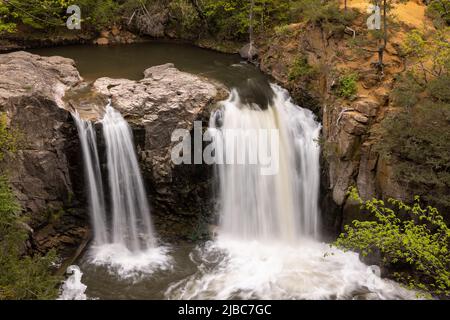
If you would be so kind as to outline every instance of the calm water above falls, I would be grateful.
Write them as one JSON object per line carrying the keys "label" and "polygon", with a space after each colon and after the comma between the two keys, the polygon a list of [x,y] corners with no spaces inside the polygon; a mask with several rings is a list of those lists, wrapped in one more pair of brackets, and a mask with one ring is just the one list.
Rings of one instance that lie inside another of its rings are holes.
{"label": "calm water above falls", "polygon": [[[252,66],[241,63],[238,57],[213,52],[185,45],[162,43],[150,43],[126,46],[104,47],[77,46],[36,50],[32,52],[44,55],[60,55],[74,59],[83,77],[89,81],[103,76],[140,79],[144,68],[170,62],[181,70],[219,80],[229,87],[238,89],[236,95],[222,103],[222,126],[211,125],[212,129],[221,130],[227,128],[279,128],[281,136],[280,156],[283,167],[276,177],[259,177],[253,167],[217,166],[219,189],[218,200],[221,220],[218,238],[208,243],[168,245],[170,264],[161,264],[161,268],[146,273],[146,267],[161,256],[122,255],[121,268],[113,270],[107,266],[92,264],[92,256],[97,254],[92,250],[78,261],[81,270],[68,280],[66,289],[75,293],[66,292],[65,297],[82,296],[85,288],[80,281],[88,287],[85,291],[87,298],[122,299],[219,299],[242,298],[265,299],[353,299],[414,298],[414,294],[402,289],[393,282],[380,279],[352,253],[344,253],[316,240],[321,227],[318,219],[319,149],[316,143],[320,128],[312,113],[293,104],[284,90],[275,86],[271,88],[268,79]],[[261,111],[251,103],[261,106]]]}

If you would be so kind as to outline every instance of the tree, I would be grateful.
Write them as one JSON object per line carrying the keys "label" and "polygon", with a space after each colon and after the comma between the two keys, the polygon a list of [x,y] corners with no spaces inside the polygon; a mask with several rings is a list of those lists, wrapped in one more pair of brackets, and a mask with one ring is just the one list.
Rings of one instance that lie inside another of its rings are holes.
{"label": "tree", "polygon": [[384,71],[384,54],[386,50],[388,42],[389,25],[388,21],[390,13],[395,6],[395,5],[408,2],[408,0],[375,0],[374,3],[377,6],[381,7],[381,1],[382,3],[382,8],[383,12],[382,17],[383,23],[381,44],[379,44],[378,53],[378,61],[377,66],[381,73],[385,72]]}

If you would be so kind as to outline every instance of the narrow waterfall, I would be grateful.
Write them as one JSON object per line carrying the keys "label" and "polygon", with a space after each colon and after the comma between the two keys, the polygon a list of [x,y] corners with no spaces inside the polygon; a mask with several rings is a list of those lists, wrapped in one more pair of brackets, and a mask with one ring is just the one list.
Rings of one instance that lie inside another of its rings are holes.
{"label": "narrow waterfall", "polygon": [[[316,121],[312,112],[294,105],[290,100],[289,95],[280,87],[273,85],[272,88],[275,93],[272,104],[264,111],[255,106],[243,104],[235,90],[224,103],[222,109],[211,117],[210,127],[221,132],[216,141],[223,150],[226,163],[217,165],[217,177],[219,181],[220,229],[222,233],[245,239],[280,240],[294,242],[300,237],[317,237],[319,214],[318,203],[320,178],[319,171],[319,163],[320,149],[317,142],[321,127]],[[275,175],[261,175],[261,164],[231,164],[230,158],[240,153],[251,154],[258,154],[259,144],[248,141],[245,134],[238,134],[236,143],[231,143],[226,139],[235,139],[234,135],[223,133],[239,129],[243,133],[251,131],[278,130],[279,146],[271,155],[272,161],[277,161],[279,170]]]}
{"label": "narrow waterfall", "polygon": [[108,104],[102,123],[106,145],[112,217],[111,239],[114,244],[122,244],[134,252],[145,250],[154,246],[154,238],[152,225],[150,219],[150,210],[141,174],[138,163],[131,130],[128,124],[121,114]]}
{"label": "narrow waterfall", "polygon": [[131,130],[128,124],[121,114],[108,104],[106,108],[104,118],[101,120],[106,147],[109,192],[108,197],[110,201],[109,206],[105,205],[105,191],[103,187],[95,131],[91,122],[82,120],[78,114],[73,115],[76,122],[82,148],[86,179],[88,190],[89,209],[92,220],[94,235],[94,243],[90,251],[91,263],[98,265],[105,265],[112,269],[121,277],[125,278],[138,276],[144,273],[151,274],[157,269],[166,269],[170,267],[171,259],[167,256],[168,248],[162,246],[157,247],[150,216],[150,211],[142,177],[139,166]]}
{"label": "narrow waterfall", "polygon": [[88,195],[89,210],[91,217],[94,234],[94,242],[98,244],[104,244],[108,242],[108,236],[106,223],[104,194],[99,160],[97,146],[95,130],[91,122],[81,119],[78,113],[74,113],[73,115],[77,128],[82,150],[84,164],[84,168],[87,185]]}
{"label": "narrow waterfall", "polygon": [[99,245],[110,244],[122,244],[131,251],[136,252],[148,249],[154,245],[154,239],[150,216],[150,211],[140,170],[135,150],[131,129],[121,114],[108,105],[102,122],[104,135],[106,144],[110,194],[111,203],[112,221],[109,228],[106,220],[104,194],[95,131],[91,122],[81,119],[78,114],[73,114],[76,123],[82,148],[85,167],[85,172],[88,188],[89,208],[92,217],[95,243]]}

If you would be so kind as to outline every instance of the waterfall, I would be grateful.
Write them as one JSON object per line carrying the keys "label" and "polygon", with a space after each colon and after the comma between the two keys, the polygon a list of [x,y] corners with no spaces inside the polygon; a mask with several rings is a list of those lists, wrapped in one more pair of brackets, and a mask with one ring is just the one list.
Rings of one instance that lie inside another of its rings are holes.
{"label": "waterfall", "polygon": [[112,216],[112,226],[111,230],[112,242],[118,244],[122,244],[132,251],[136,252],[148,249],[154,245],[154,239],[151,221],[150,220],[150,210],[135,150],[131,129],[121,114],[108,104],[102,123],[106,145]]}
{"label": "waterfall", "polygon": [[94,234],[94,242],[100,244],[104,244],[108,242],[108,238],[105,215],[105,208],[104,195],[97,147],[95,130],[91,122],[82,119],[77,112],[72,114],[76,124],[81,145],[85,170],[85,176],[87,184],[89,209],[91,216]]}
{"label": "waterfall", "polygon": [[85,172],[88,188],[89,207],[93,223],[95,244],[100,245],[111,243],[121,244],[133,252],[145,250],[154,245],[154,239],[150,216],[150,211],[136,154],[131,130],[124,117],[108,104],[104,117],[101,121],[106,144],[109,181],[112,217],[111,228],[106,225],[104,193],[96,140],[96,134],[91,122],[82,119],[76,112],[73,116],[76,123],[82,148],[85,167]]}
{"label": "waterfall", "polygon": [[105,110],[105,115],[101,121],[105,140],[108,174],[109,197],[110,201],[108,208],[105,204],[105,195],[102,180],[95,131],[91,122],[81,119],[77,113],[73,114],[77,127],[82,148],[89,203],[89,209],[92,221],[94,234],[94,244],[90,249],[91,263],[98,265],[105,265],[112,269],[121,277],[125,278],[138,276],[142,274],[151,274],[157,269],[166,269],[170,267],[171,259],[167,256],[168,248],[161,246],[157,247],[150,216],[150,211],[143,181],[138,162],[131,129],[121,114],[109,104]]}
{"label": "waterfall", "polygon": [[[320,149],[317,142],[321,128],[311,111],[300,108],[292,103],[286,91],[274,84],[272,88],[275,93],[272,104],[264,111],[255,106],[242,103],[236,91],[223,103],[222,109],[211,117],[210,127],[221,132],[236,130],[250,131],[278,130],[279,148],[270,156],[278,158],[279,170],[276,175],[261,175],[261,165],[243,164],[218,164],[217,169],[217,177],[219,181],[220,229],[222,233],[245,239],[280,240],[294,242],[301,237],[318,237],[318,204],[320,175],[319,163]],[[257,154],[259,145],[255,143],[248,143],[244,135],[238,135],[236,144],[231,143],[226,139],[235,139],[231,134],[220,134],[216,140],[221,146],[225,157],[239,153]]]}
{"label": "waterfall", "polygon": [[77,265],[72,265],[67,268],[66,273],[70,275],[64,282],[61,288],[60,297],[59,295],[58,300],[86,300],[87,298],[85,293],[87,286],[83,284],[81,280],[83,275],[80,269]]}
{"label": "waterfall", "polygon": [[[190,256],[191,260],[198,265],[198,271],[193,275],[170,285],[164,295],[170,299],[276,299],[377,299],[414,298],[414,293],[410,292],[391,281],[382,279],[369,267],[359,260],[358,253],[345,252],[319,241],[319,192],[320,172],[319,165],[320,149],[317,141],[321,129],[312,112],[294,105],[286,90],[271,84],[274,96],[267,109],[242,102],[236,90],[222,104],[222,108],[214,113],[210,120],[210,133],[218,158],[222,157],[224,161],[215,166],[218,183],[218,212],[220,220],[217,238],[198,247]],[[278,130],[279,146],[271,155],[279,160],[279,171],[273,175],[261,175],[262,164],[234,163],[228,158],[235,158],[237,153],[254,154],[261,145],[255,141],[248,143],[245,130],[274,130]],[[227,130],[241,130],[235,136],[227,134]],[[236,143],[229,143],[234,138]]]}

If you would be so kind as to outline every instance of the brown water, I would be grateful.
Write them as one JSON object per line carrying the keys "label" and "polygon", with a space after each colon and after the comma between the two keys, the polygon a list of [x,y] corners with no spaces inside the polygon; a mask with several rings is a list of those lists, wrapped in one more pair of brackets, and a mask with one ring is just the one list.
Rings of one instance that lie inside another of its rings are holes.
{"label": "brown water", "polygon": [[101,77],[122,78],[137,80],[142,79],[144,70],[150,67],[167,63],[173,63],[179,70],[199,75],[219,81],[229,88],[237,88],[242,98],[248,102],[254,102],[265,107],[272,94],[267,77],[251,64],[243,62],[238,55],[225,54],[210,50],[199,48],[191,45],[168,42],[155,41],[128,45],[102,46],[78,45],[30,50],[30,52],[45,56],[56,55],[74,59],[80,73],[85,80],[92,81]]}

